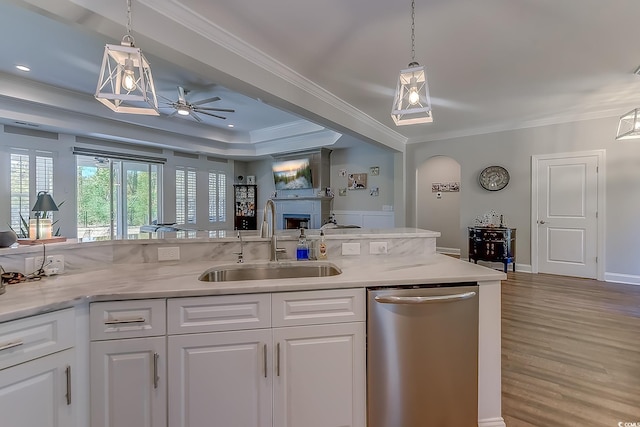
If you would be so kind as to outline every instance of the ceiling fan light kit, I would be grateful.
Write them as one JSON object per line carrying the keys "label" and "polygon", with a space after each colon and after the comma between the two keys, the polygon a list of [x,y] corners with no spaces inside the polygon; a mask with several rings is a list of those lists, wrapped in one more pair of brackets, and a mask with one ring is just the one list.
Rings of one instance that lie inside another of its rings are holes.
{"label": "ceiling fan light kit", "polygon": [[415,61],[415,2],[412,0],[411,7],[411,31],[412,59],[407,68],[400,71],[397,84],[391,114],[396,126],[426,123],[433,122],[433,118],[430,100],[427,78],[425,68]]}
{"label": "ceiling fan light kit", "polygon": [[127,0],[128,10],[127,33],[123,38],[120,45],[106,44],[100,74],[95,95],[96,99],[115,112],[122,113],[150,115],[159,115],[157,98],[150,66],[140,49],[136,48],[131,34],[131,0]]}

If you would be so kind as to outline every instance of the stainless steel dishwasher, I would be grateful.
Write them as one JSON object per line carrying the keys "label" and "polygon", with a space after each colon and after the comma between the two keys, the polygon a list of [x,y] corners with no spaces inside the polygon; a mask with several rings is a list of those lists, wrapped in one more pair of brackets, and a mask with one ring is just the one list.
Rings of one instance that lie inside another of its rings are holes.
{"label": "stainless steel dishwasher", "polygon": [[368,427],[478,427],[478,286],[474,283],[460,283],[456,284],[369,289],[368,293],[367,336],[367,391]]}

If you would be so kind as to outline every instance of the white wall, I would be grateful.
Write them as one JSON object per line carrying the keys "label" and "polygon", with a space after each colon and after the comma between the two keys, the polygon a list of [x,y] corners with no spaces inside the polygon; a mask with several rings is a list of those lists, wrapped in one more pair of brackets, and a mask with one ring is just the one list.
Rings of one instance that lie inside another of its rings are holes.
{"label": "white wall", "polygon": [[460,166],[455,159],[445,156],[435,156],[428,159],[418,167],[417,172],[416,198],[417,204],[417,228],[439,231],[441,235],[437,240],[437,248],[461,249],[462,243],[459,236],[460,216],[460,192],[443,192],[437,193],[432,191],[432,183],[443,183],[460,182]]}
{"label": "white wall", "polygon": [[[454,158],[461,166],[461,212],[459,236],[462,243],[466,237],[466,227],[472,224],[475,217],[493,209],[504,214],[506,225],[517,228],[517,263],[531,264],[530,243],[531,177],[530,164],[532,155],[602,149],[606,150],[607,165],[606,206],[606,262],[605,271],[612,274],[640,276],[640,250],[637,245],[640,240],[640,223],[637,219],[640,212],[640,140],[615,141],[618,118],[606,118],[481,135],[410,145],[407,150],[407,177],[408,195],[415,191],[415,170],[427,159],[436,155],[445,155]],[[482,189],[478,183],[477,176],[483,168],[493,164],[507,167],[511,176],[511,182],[503,191],[489,192]],[[415,224],[415,202],[408,198],[408,224]],[[467,246],[461,243],[464,257]]]}
{"label": "white wall", "polygon": [[[369,211],[382,211],[384,206],[394,206],[394,153],[387,149],[380,148],[369,144],[362,144],[361,146],[345,149],[336,150],[331,153],[330,183],[335,195],[332,209],[342,211],[348,210]],[[339,196],[339,190],[347,187],[348,177],[339,175],[341,170],[346,170],[347,175],[351,173],[367,173],[367,188],[363,190],[346,190],[346,196]],[[375,166],[379,167],[379,175],[375,176],[371,175],[370,168]],[[379,187],[378,196],[370,196],[371,187]]]}

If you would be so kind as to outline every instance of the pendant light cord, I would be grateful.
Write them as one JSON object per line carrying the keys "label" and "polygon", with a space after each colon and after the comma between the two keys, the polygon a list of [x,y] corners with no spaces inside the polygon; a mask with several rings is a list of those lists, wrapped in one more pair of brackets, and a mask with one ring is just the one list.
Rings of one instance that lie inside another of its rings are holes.
{"label": "pendant light cord", "polygon": [[134,47],[134,42],[135,44],[134,38],[131,34],[132,22],[132,15],[131,0],[127,0],[127,22],[126,26],[127,34],[123,37],[122,41],[124,45],[126,42],[126,44],[132,47]]}
{"label": "pendant light cord", "polygon": [[416,1],[412,0],[411,5],[411,23],[412,21],[411,30],[411,46],[412,58],[412,62],[415,62],[415,2]]}

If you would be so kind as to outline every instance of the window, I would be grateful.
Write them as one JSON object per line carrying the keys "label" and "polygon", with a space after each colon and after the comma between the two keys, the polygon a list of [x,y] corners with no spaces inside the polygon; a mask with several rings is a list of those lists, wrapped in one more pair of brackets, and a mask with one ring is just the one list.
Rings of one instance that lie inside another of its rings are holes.
{"label": "window", "polygon": [[[15,150],[10,154],[10,226],[21,236],[28,237],[28,221],[31,215],[31,208],[35,201],[35,195],[40,191],[48,191],[53,197],[53,153],[49,152],[28,150]],[[51,218],[52,213],[47,213]]]}
{"label": "window", "polygon": [[208,177],[209,222],[226,222],[226,175],[222,172],[210,171]]}
{"label": "window", "polygon": [[105,237],[125,237],[139,234],[141,226],[149,224],[159,219],[159,210],[158,202],[161,189],[159,184],[162,168],[160,164],[137,161],[127,161],[111,158],[77,155],[77,211],[78,238],[89,239]]}
{"label": "window", "polygon": [[176,223],[180,224],[184,224],[188,223],[192,224],[196,224],[196,170],[191,168],[176,167]]}

